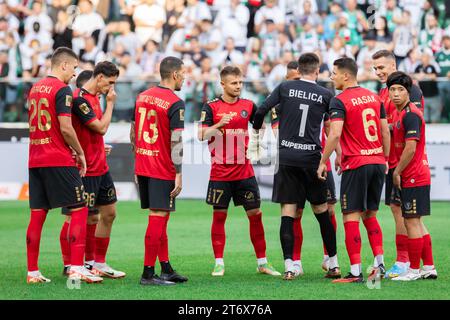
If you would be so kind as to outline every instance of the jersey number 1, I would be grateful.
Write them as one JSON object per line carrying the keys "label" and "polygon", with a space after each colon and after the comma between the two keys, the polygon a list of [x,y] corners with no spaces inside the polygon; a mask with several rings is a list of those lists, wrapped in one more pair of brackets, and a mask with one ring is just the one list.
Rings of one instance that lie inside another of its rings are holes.
{"label": "jersey number 1", "polygon": [[300,137],[304,137],[305,133],[306,122],[309,108],[309,105],[304,104],[300,104],[299,108],[302,112],[302,114],[300,124],[299,135]]}
{"label": "jersey number 1", "polygon": [[[138,139],[139,141],[143,137],[144,141],[149,144],[153,144],[157,141],[158,135],[158,129],[157,127],[158,119],[156,111],[152,109],[147,111],[147,109],[141,106],[138,110],[140,117],[139,122]],[[144,122],[146,117],[149,122],[149,126],[149,131],[145,131],[146,130],[143,131]],[[152,136],[150,138],[150,134],[150,130],[152,132]],[[151,120],[154,119],[153,123]]]}

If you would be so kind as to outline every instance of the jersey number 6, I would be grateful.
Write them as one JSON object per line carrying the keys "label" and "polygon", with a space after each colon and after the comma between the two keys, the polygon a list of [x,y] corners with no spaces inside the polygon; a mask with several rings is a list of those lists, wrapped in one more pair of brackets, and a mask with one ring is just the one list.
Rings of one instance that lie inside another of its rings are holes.
{"label": "jersey number 6", "polygon": [[[368,109],[363,110],[362,115],[363,122],[365,135],[368,141],[373,142],[378,140],[377,127],[377,125],[374,119],[372,119],[368,120],[368,116],[376,117],[376,113],[375,112],[372,108],[368,108]],[[370,130],[371,126],[373,129],[373,134],[371,134]]]}
{"label": "jersey number 6", "polygon": [[[156,111],[152,109],[147,111],[147,109],[141,106],[138,110],[140,117],[139,122],[138,139],[139,141],[143,137],[144,141],[149,144],[153,144],[157,141],[158,135],[158,130],[157,126],[158,120],[157,113]],[[146,117],[148,121],[149,122],[149,131],[145,131],[146,130],[143,131],[144,122]],[[150,138],[150,134],[150,130],[152,132],[152,136]],[[153,120],[153,122],[150,121]]]}

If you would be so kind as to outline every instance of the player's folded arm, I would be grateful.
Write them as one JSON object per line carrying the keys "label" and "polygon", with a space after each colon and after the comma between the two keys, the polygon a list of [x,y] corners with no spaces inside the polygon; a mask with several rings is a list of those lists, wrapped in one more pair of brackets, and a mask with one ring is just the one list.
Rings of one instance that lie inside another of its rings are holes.
{"label": "player's folded arm", "polygon": [[86,126],[91,130],[97,133],[102,135],[106,134],[107,128],[108,127],[106,121],[102,121],[98,119],[93,109],[89,103],[85,98],[81,97],[76,97],[73,102],[73,114],[78,117],[81,123]]}
{"label": "player's folded arm", "polygon": [[175,167],[176,173],[181,173],[182,168],[183,148],[182,134],[184,127],[184,116],[185,106],[184,101],[180,100],[171,106],[168,112],[170,129],[171,129],[171,157]]}

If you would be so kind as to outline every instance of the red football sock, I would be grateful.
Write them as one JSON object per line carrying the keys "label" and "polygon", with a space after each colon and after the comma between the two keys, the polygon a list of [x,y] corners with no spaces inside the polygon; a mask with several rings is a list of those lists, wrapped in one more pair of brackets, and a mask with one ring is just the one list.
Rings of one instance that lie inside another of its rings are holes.
{"label": "red football sock", "polygon": [[421,237],[422,238],[408,239],[408,250],[410,261],[410,268],[413,269],[419,269],[420,267],[420,263],[423,247],[423,238]]}
{"label": "red football sock", "polygon": [[161,242],[161,238],[166,218],[162,216],[151,215],[149,216],[148,225],[145,237],[145,251],[144,266],[154,267],[155,263],[157,257]]}
{"label": "red football sock", "polygon": [[88,211],[87,207],[71,212],[71,219],[69,227],[69,236],[70,242],[71,266],[84,266],[84,258],[86,242],[86,235]]}
{"label": "red football sock", "polygon": [[396,261],[405,263],[409,262],[408,247],[408,236],[404,235],[397,234],[396,237],[396,244],[397,256]]}
{"label": "red football sock", "polygon": [[345,242],[347,251],[352,265],[361,263],[361,239],[359,227],[359,221],[349,221],[344,223],[345,235]]}
{"label": "red football sock", "polygon": [[89,224],[87,225],[86,240],[85,257],[85,261],[91,261],[95,260],[95,250],[96,240],[95,233],[97,224]]}
{"label": "red football sock", "polygon": [[95,237],[95,252],[94,259],[96,263],[105,263],[106,259],[106,256],[110,240],[110,237],[103,238],[97,237]]}
{"label": "red football sock", "polygon": [[[331,222],[334,228],[335,233],[336,233],[337,227],[336,217],[334,213],[333,215],[330,216]],[[324,254],[328,256],[328,253],[326,249],[325,244],[323,244]]]}
{"label": "red football sock", "polygon": [[266,258],[266,245],[264,229],[262,221],[262,212],[257,213],[259,214],[248,216],[249,222],[249,228],[251,241],[253,245],[255,253],[257,258]]}
{"label": "red football sock", "polygon": [[382,231],[380,226],[376,217],[373,217],[363,220],[364,225],[367,231],[370,244],[374,256],[381,255],[383,254],[383,242]]}
{"label": "red football sock", "polygon": [[168,242],[167,227],[170,216],[169,214],[165,217],[166,219],[164,225],[162,234],[161,238],[161,242],[158,253],[158,258],[160,262],[168,262],[169,260],[168,246]]}
{"label": "red football sock", "polygon": [[223,212],[214,211],[213,215],[213,219],[211,229],[211,238],[214,255],[216,259],[223,258],[224,249],[225,245],[226,238],[225,231],[225,223],[227,216],[227,214]]}
{"label": "red football sock", "polygon": [[62,255],[63,262],[64,266],[70,265],[70,251],[69,238],[69,234],[68,232],[70,223],[67,221],[65,221],[61,229],[60,236],[60,244]]}
{"label": "red football sock", "polygon": [[293,223],[294,239],[294,244],[292,258],[293,261],[301,260],[301,252],[303,239],[303,235],[301,222],[301,218],[295,218]]}
{"label": "red football sock", "polygon": [[32,209],[29,223],[26,236],[27,252],[27,264],[29,272],[38,270],[38,262],[40,242],[42,229],[48,211],[40,209]]}
{"label": "red football sock", "polygon": [[423,247],[421,257],[423,261],[423,265],[429,266],[434,265],[432,250],[432,243],[431,238],[429,234],[423,236]]}

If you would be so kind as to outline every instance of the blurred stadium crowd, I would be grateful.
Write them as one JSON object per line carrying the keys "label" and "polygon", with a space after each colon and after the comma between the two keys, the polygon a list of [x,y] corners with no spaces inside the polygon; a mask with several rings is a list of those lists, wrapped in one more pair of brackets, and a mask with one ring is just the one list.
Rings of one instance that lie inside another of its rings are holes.
{"label": "blurred stadium crowd", "polygon": [[377,91],[380,85],[372,70],[371,55],[379,49],[393,50],[397,58],[399,69],[413,75],[424,92],[426,104],[425,117],[428,122],[450,122],[450,57],[450,0],[204,0],[8,0],[0,0],[0,121],[8,122],[27,121],[26,96],[33,80],[48,74],[51,53],[59,46],[72,47],[81,57],[80,69],[92,69],[95,63],[107,59],[120,66],[120,77],[116,89],[118,97],[114,113],[114,121],[128,121],[133,108],[133,100],[139,90],[158,80],[158,64],[164,56],[173,55],[183,59],[189,72],[181,96],[186,102],[186,121],[198,120],[202,103],[221,93],[218,78],[220,68],[229,63],[240,65],[246,77],[244,95],[259,104],[284,77],[288,63],[304,52],[316,52],[322,59],[320,81],[329,86],[328,78],[334,60],[342,56],[355,57],[360,68],[359,80],[362,86]]}

